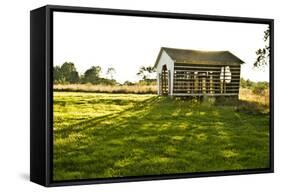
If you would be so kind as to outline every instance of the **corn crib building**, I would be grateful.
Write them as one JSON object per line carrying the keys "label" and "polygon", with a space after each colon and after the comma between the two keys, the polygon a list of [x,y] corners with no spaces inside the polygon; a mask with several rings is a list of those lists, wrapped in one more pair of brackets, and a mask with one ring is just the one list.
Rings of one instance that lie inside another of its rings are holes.
{"label": "corn crib building", "polygon": [[157,77],[158,95],[181,96],[205,96],[203,95],[212,96],[230,96],[238,99],[240,82],[240,74],[241,66],[244,62],[229,51],[201,51],[185,49],[179,49],[162,47],[155,62],[155,66],[157,73]]}

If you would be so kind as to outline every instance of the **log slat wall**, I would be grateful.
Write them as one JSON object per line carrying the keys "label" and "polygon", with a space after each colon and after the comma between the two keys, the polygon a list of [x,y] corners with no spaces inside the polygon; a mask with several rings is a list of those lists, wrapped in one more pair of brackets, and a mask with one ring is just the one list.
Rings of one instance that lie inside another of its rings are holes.
{"label": "log slat wall", "polygon": [[[223,95],[237,95],[237,97],[239,93],[240,79],[240,65],[227,65],[223,66],[219,65],[197,65],[175,64],[174,69],[173,95],[192,95],[196,96],[205,95],[212,95],[216,96]],[[227,67],[230,69],[230,73],[226,71]]]}
{"label": "log slat wall", "polygon": [[162,70],[162,73],[159,74],[159,78],[160,90],[160,94],[163,95],[167,95],[169,90],[168,89],[168,74],[167,70]]}

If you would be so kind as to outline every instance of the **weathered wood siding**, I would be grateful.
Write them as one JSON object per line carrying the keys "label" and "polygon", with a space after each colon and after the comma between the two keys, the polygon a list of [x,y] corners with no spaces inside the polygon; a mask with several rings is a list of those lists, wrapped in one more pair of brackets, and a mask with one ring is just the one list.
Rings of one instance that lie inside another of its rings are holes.
{"label": "weathered wood siding", "polygon": [[[181,95],[185,96],[192,95],[196,96],[205,95],[212,95],[216,96],[223,95],[237,95],[237,97],[239,93],[240,79],[240,65],[224,65],[226,66],[218,65],[198,65],[192,64],[194,65],[181,64],[177,63],[174,65],[173,84],[173,95]],[[226,68],[230,68],[230,73],[227,73]]]}

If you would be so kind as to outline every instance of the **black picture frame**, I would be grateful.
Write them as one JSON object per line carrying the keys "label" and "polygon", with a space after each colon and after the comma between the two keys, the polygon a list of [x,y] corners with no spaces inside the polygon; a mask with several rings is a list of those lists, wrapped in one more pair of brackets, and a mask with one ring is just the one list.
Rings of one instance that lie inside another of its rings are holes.
{"label": "black picture frame", "polygon": [[[204,15],[180,13],[158,12],[130,10],[112,9],[68,6],[46,5],[46,6],[30,11],[30,179],[31,181],[44,186],[57,186],[120,182],[140,181],[168,179],[204,177],[248,174],[265,173],[274,173],[274,80],[274,20],[261,18],[237,17],[209,15]],[[75,180],[56,182],[52,180],[52,152],[53,148],[52,143],[53,139],[52,118],[53,111],[52,107],[53,97],[52,77],[53,57],[53,15],[54,11],[61,12],[113,15],[134,16],[161,18],[180,19],[197,20],[216,21],[235,22],[250,23],[269,24],[271,33],[270,38],[270,168],[262,169],[254,169],[238,171],[224,171],[177,174],[169,175],[138,176],[117,178],[97,179]]]}

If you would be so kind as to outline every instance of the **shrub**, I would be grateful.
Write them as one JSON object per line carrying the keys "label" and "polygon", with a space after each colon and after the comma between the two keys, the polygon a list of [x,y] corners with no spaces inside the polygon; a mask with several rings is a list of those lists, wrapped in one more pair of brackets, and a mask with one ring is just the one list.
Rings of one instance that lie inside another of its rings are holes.
{"label": "shrub", "polygon": [[253,93],[259,95],[264,95],[265,92],[269,87],[268,83],[264,82],[259,82],[255,84],[252,89]]}

